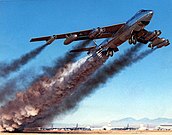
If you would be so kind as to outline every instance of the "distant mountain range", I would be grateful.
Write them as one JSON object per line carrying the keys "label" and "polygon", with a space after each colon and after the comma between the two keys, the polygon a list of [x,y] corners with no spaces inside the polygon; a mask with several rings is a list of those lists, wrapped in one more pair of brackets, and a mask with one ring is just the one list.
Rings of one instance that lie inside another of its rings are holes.
{"label": "distant mountain range", "polygon": [[161,118],[153,119],[145,118],[139,119],[137,120],[131,117],[127,117],[129,118],[126,118],[118,120],[114,120],[110,122],[111,126],[127,126],[129,124],[131,126],[139,126],[141,124],[153,127],[163,124],[172,124],[172,119],[166,118]]}
{"label": "distant mountain range", "polygon": [[[166,118],[148,119],[150,118],[135,119],[131,117],[128,117],[123,119],[117,120],[112,120],[112,121],[108,123],[109,122],[98,123],[94,125],[89,125],[88,123],[87,127],[88,125],[92,127],[92,126],[95,127],[109,126],[114,127],[124,127],[128,126],[133,127],[140,127],[140,125],[149,126],[149,127],[153,127],[153,128],[162,124],[172,124],[172,119]],[[73,123],[74,124],[70,123],[65,124],[57,123],[53,123],[54,127],[74,127],[76,126],[76,122],[75,124]],[[79,124],[78,122],[79,126],[83,126],[85,125],[80,125],[80,122]]]}

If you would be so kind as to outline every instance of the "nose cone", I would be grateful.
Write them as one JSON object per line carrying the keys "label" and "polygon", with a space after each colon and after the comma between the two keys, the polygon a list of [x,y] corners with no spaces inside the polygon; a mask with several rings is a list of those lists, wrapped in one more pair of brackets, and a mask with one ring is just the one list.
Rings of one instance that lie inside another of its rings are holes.
{"label": "nose cone", "polygon": [[154,14],[153,10],[148,10],[148,13],[151,18],[152,18],[153,14]]}
{"label": "nose cone", "polygon": [[145,21],[150,21],[152,18],[154,13],[153,10],[146,10],[145,15],[144,17]]}

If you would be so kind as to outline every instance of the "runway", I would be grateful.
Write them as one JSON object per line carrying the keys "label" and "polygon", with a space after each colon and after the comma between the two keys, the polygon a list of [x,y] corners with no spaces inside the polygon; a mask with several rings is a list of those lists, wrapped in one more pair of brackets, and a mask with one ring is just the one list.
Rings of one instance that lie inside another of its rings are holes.
{"label": "runway", "polygon": [[109,134],[114,135],[136,135],[134,134],[141,135],[163,135],[161,134],[166,135],[172,135],[172,131],[88,131],[90,132],[85,133],[87,132],[80,133],[82,132],[78,133],[69,133],[71,132],[65,133],[0,133],[0,135],[13,135],[11,134],[18,135],[50,135],[54,134],[56,135],[60,134],[67,135],[71,134],[73,135],[77,134],[78,135],[85,135],[89,134],[100,135],[98,134],[105,135]]}

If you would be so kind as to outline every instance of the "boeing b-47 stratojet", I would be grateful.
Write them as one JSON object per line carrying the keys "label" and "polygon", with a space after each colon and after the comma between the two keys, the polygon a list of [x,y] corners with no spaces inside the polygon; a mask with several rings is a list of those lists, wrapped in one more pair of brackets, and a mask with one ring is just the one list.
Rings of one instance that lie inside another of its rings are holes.
{"label": "boeing b-47 stratojet", "polygon": [[119,51],[118,50],[118,46],[119,46],[123,43],[128,40],[129,44],[135,44],[138,42],[146,44],[149,42],[149,43],[148,47],[153,48],[155,47],[160,48],[164,46],[168,46],[170,43],[168,39],[161,38],[158,36],[162,33],[161,32],[160,30],[156,30],[152,32],[146,30],[145,27],[149,24],[151,20],[153,15],[153,11],[151,10],[140,10],[130,19],[125,23],[110,26],[104,27],[100,27],[92,29],[77,32],[73,32],[64,34],[60,34],[51,36],[48,36],[36,38],[32,38],[29,42],[42,41],[46,41],[46,45],[47,45],[51,44],[54,40],[59,39],[65,38],[64,44],[67,45],[74,41],[83,40],[88,40],[86,39],[92,40],[106,38],[101,44],[86,48],[82,48],[74,50],[71,50],[71,52],[75,52],[88,51],[88,53],[98,52],[105,51],[107,56],[113,56],[113,52]]}

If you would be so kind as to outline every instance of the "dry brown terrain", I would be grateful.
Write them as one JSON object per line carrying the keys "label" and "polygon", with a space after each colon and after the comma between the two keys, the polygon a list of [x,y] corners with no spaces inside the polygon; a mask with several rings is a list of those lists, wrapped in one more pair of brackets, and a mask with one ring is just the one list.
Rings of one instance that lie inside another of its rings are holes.
{"label": "dry brown terrain", "polygon": [[[172,135],[172,131],[98,131],[94,132],[96,131],[91,132],[93,131],[86,133],[82,132],[84,133],[79,132],[81,133],[74,133],[73,131],[72,135],[77,134],[77,135],[81,134],[82,135],[91,134],[95,134],[99,135],[97,134],[105,135],[109,134],[118,135]],[[0,133],[0,135],[13,135],[11,134],[18,135],[51,135],[56,134],[56,135],[60,133]],[[62,135],[68,135],[71,133],[65,133]]]}

